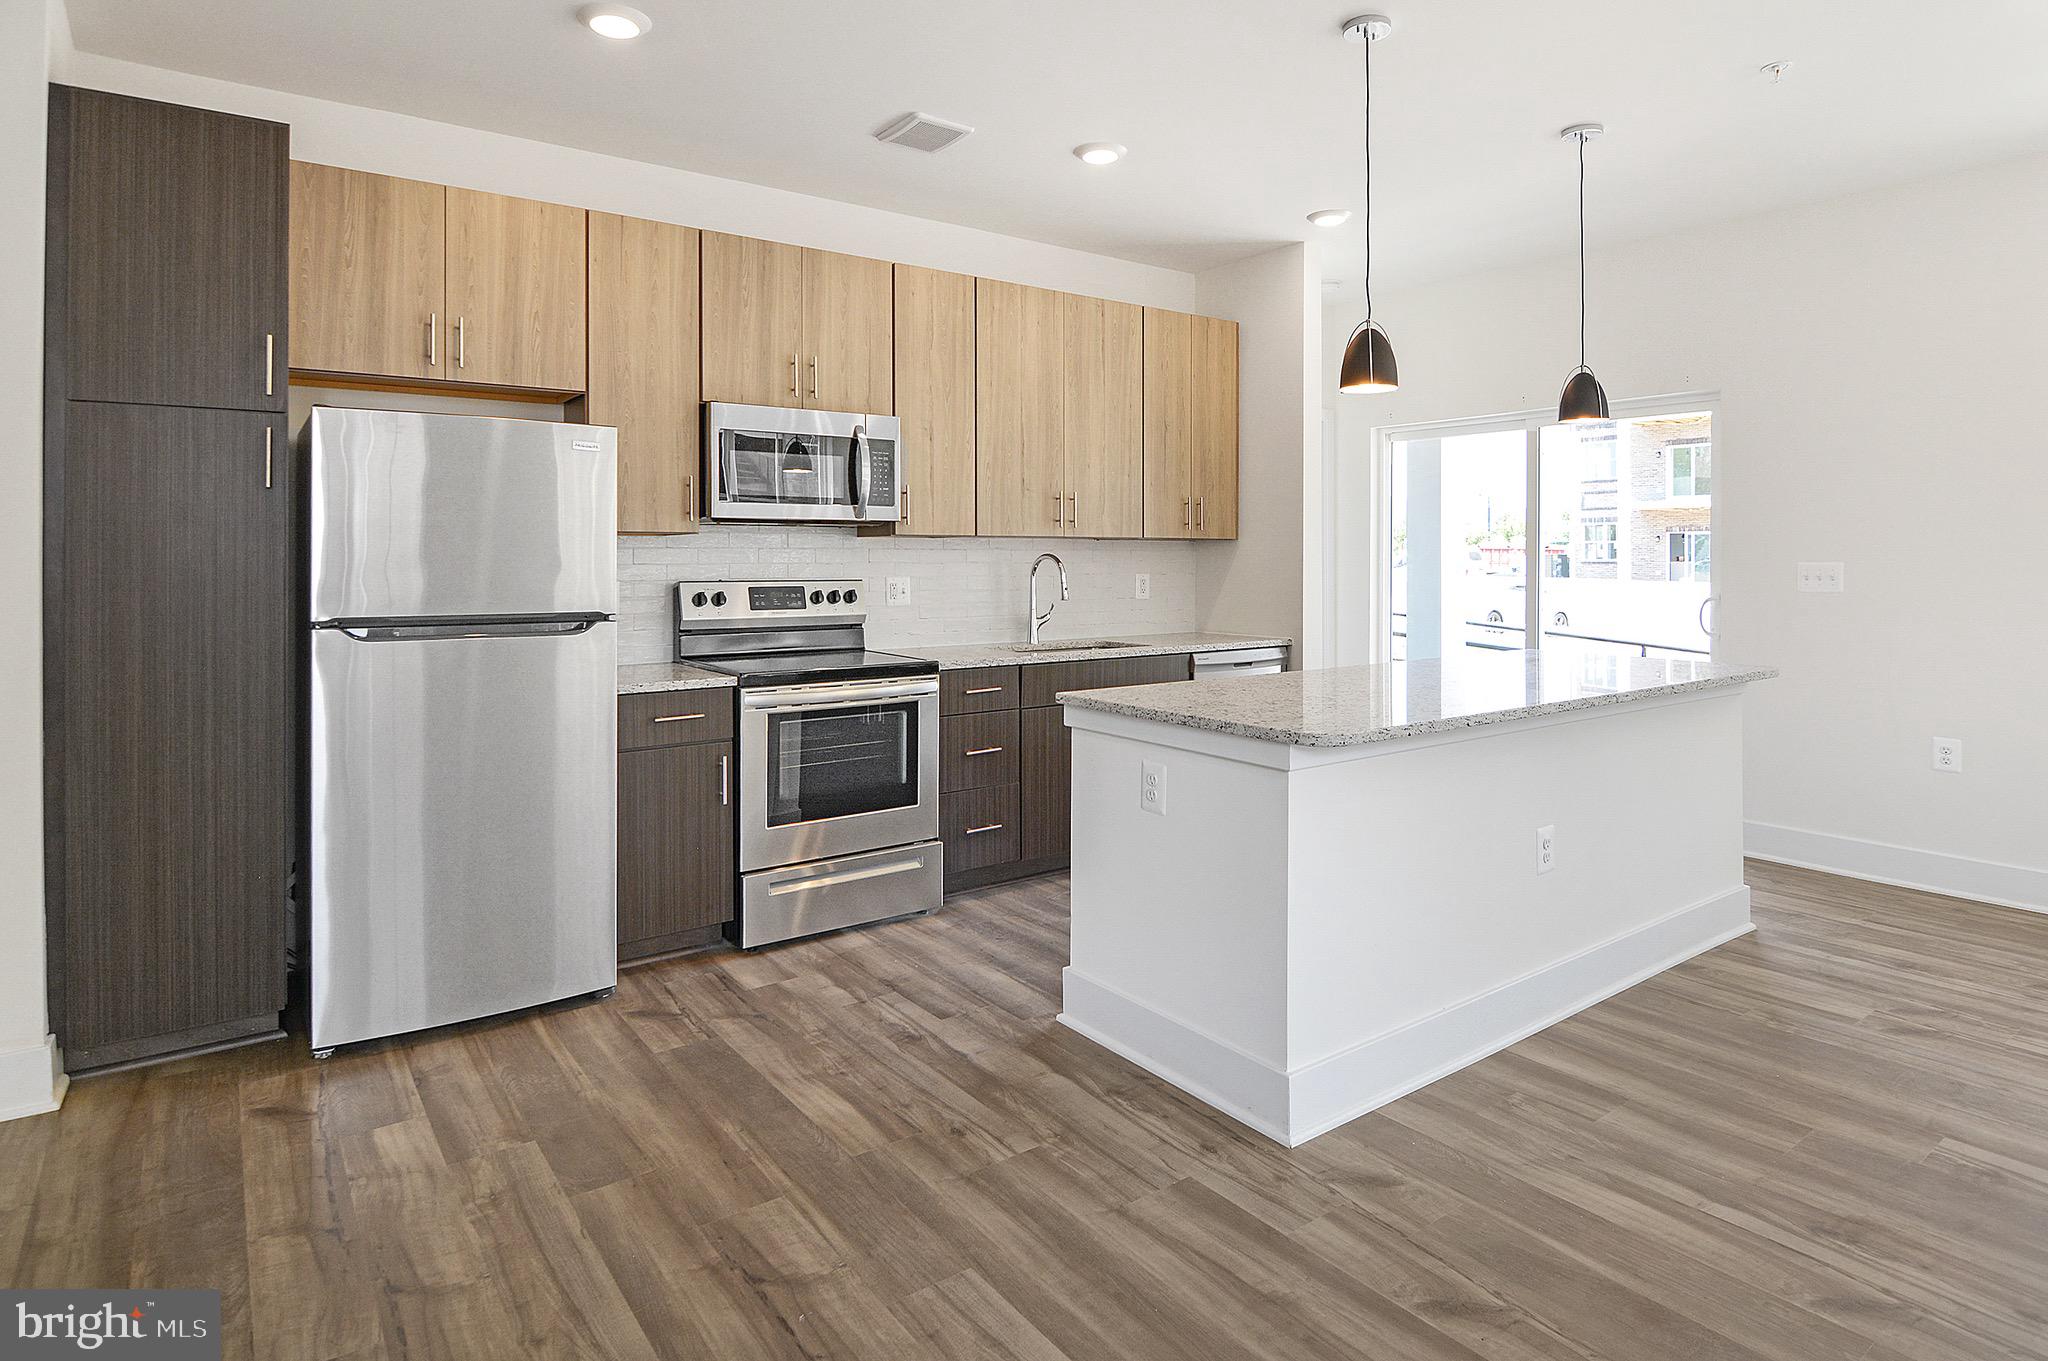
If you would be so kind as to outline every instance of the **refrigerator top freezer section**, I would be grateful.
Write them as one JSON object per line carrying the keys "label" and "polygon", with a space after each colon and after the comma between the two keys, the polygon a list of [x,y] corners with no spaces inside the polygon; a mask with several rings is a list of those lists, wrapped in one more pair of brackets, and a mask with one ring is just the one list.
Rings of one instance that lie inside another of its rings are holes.
{"label": "refrigerator top freezer section", "polygon": [[616,433],[606,426],[316,406],[308,423],[311,575],[310,617],[313,622],[616,613]]}

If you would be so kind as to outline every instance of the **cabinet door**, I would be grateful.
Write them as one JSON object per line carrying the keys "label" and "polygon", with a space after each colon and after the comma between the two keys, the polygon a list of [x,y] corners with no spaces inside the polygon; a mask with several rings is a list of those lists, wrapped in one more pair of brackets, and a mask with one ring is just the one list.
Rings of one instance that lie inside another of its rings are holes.
{"label": "cabinet door", "polygon": [[732,743],[716,742],[621,752],[618,759],[618,929],[621,957],[659,952],[672,937],[732,920],[735,885],[735,828],[732,805]]}
{"label": "cabinet door", "polygon": [[901,425],[904,470],[902,514],[896,532],[913,535],[973,535],[976,529],[975,279],[966,276],[898,264],[894,271],[896,412]]}
{"label": "cabinet door", "polygon": [[60,719],[48,754],[61,789],[61,888],[52,945],[62,1013],[61,1040],[73,1067],[93,1066],[103,1048],[266,1016],[273,1020],[285,1001],[284,923],[290,858],[293,627],[289,474],[281,414],[96,403],[67,403],[52,642]]}
{"label": "cabinet door", "polygon": [[796,247],[720,233],[702,233],[702,355],[704,400],[786,407],[802,406],[798,364],[802,327],[803,250]]}
{"label": "cabinet door", "polygon": [[415,378],[444,378],[452,323],[444,314],[446,190],[440,185],[296,161],[291,166],[291,277],[290,322],[294,367],[314,372]]}
{"label": "cabinet door", "polygon": [[286,405],[289,129],[280,124],[88,90],[52,87],[50,129],[51,268],[64,261],[66,335],[52,355],[64,362],[65,395],[72,399],[282,412]]}
{"label": "cabinet door", "polygon": [[586,213],[584,209],[451,187],[446,190],[447,312],[453,317],[452,368],[444,367],[443,376],[468,383],[564,392],[583,392],[586,379]]}
{"label": "cabinet door", "polygon": [[1064,857],[1070,853],[1071,735],[1063,720],[1064,709],[1056,706],[1023,710],[1020,735],[1022,859],[1029,861],[1050,857]]}
{"label": "cabinet door", "polygon": [[887,261],[806,249],[802,253],[802,316],[803,406],[813,409],[871,414],[894,414],[893,270]]}
{"label": "cabinet door", "polygon": [[618,528],[621,533],[685,534],[698,528],[698,477],[701,434],[699,384],[699,235],[696,229],[596,212],[590,214],[589,271],[590,327],[587,421],[618,428]]}
{"label": "cabinet door", "polygon": [[1063,479],[1063,305],[1060,293],[982,278],[977,289],[977,532],[983,536],[1057,535],[1063,533],[1066,519]]}
{"label": "cabinet door", "polygon": [[1144,310],[1144,436],[1143,469],[1144,490],[1143,533],[1147,538],[1183,538],[1193,536],[1192,454],[1193,450],[1193,316],[1149,307]]}
{"label": "cabinet door", "polygon": [[1063,372],[1064,478],[1068,500],[1066,534],[1103,538],[1143,535],[1142,309],[1134,305],[1065,294]]}
{"label": "cabinet door", "polygon": [[1195,497],[1194,537],[1231,540],[1237,537],[1239,430],[1238,323],[1198,316],[1192,326],[1193,418],[1192,490]]}

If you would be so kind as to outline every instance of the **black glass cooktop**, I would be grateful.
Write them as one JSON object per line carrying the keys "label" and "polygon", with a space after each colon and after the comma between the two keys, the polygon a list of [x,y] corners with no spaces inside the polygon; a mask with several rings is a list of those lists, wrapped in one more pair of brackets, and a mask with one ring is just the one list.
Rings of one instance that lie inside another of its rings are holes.
{"label": "black glass cooktop", "polygon": [[779,685],[936,674],[940,666],[934,661],[865,650],[832,650],[720,658],[689,657],[682,659],[691,665],[737,677],[742,685]]}

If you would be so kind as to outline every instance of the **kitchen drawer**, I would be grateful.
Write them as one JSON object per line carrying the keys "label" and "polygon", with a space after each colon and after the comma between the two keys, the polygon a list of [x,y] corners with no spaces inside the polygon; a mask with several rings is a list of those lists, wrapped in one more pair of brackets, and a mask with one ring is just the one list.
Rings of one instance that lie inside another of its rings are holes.
{"label": "kitchen drawer", "polygon": [[1017,861],[1020,851],[1018,813],[1020,796],[1018,784],[1007,785],[940,795],[940,830],[944,848],[944,864],[947,875]]}
{"label": "kitchen drawer", "polygon": [[941,673],[941,714],[968,713],[1017,708],[1019,704],[1019,666],[999,666],[945,671]]}
{"label": "kitchen drawer", "polygon": [[731,741],[734,734],[734,687],[717,687],[619,696],[618,745],[622,751],[716,741]]}
{"label": "kitchen drawer", "polygon": [[984,713],[947,716],[941,720],[940,789],[945,793],[1015,783],[1019,777],[1019,713],[1013,709]]}
{"label": "kitchen drawer", "polygon": [[1022,677],[1022,706],[1027,708],[1051,705],[1059,692],[1188,680],[1191,675],[1191,654],[1162,655],[1084,660],[1024,666]]}

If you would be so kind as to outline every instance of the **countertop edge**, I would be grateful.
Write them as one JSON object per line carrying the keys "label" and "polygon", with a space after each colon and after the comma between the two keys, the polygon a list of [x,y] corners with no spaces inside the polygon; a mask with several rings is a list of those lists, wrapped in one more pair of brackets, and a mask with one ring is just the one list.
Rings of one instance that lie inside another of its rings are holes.
{"label": "countertop edge", "polygon": [[[1137,701],[1106,698],[1117,690],[1060,692],[1054,699],[1063,706],[1291,746],[1326,749],[1363,746],[1410,737],[1478,727],[1494,726],[1526,719],[1720,689],[1728,689],[1779,676],[1777,668],[1756,667],[1737,674],[1628,690],[1613,694],[1585,696],[1514,708],[1409,723],[1355,732],[1312,732],[1167,711]],[[1154,689],[1158,687],[1116,687],[1121,690]]]}
{"label": "countertop edge", "polygon": [[[1008,651],[1016,644],[984,643],[936,645],[924,648],[883,646],[881,650],[938,662],[942,671],[1017,665],[1029,666],[1092,660],[1106,660],[1185,653],[1189,654],[1267,647],[1294,647],[1292,638],[1195,632],[1182,634],[1140,635],[1128,646],[1112,648],[1082,648],[1031,653]],[[1141,641],[1153,637],[1161,641]]]}

